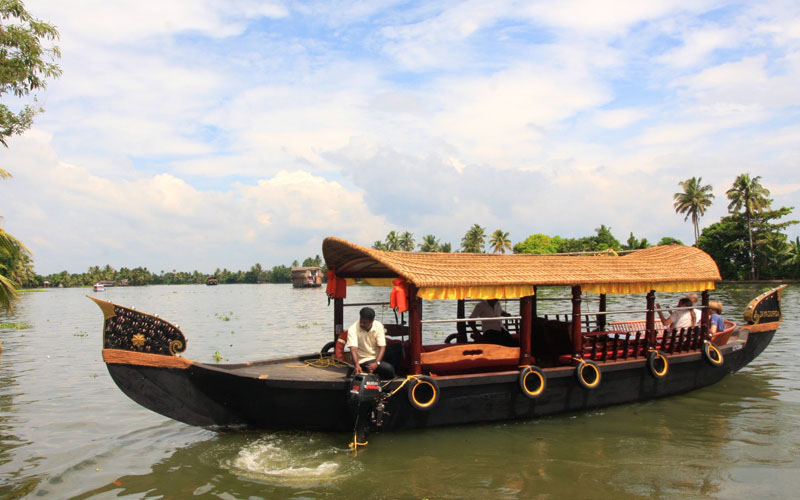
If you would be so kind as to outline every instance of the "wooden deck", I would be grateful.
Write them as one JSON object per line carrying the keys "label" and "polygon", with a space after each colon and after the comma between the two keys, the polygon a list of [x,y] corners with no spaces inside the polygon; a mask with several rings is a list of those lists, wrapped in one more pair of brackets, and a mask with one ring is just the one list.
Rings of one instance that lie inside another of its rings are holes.
{"label": "wooden deck", "polygon": [[321,362],[319,356],[302,356],[298,357],[238,364],[232,365],[218,365],[197,363],[205,368],[217,371],[223,371],[236,376],[262,379],[296,381],[335,381],[346,380],[349,372],[349,367],[341,364],[335,365],[330,364],[330,358],[324,358]]}

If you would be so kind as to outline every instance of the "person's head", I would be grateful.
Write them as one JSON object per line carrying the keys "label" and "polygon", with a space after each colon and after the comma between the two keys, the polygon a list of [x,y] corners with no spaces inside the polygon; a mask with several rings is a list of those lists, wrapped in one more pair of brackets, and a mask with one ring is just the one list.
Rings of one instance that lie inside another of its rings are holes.
{"label": "person's head", "polygon": [[685,296],[690,300],[691,304],[689,305],[694,305],[697,303],[698,299],[698,295],[694,293],[692,293]]}
{"label": "person's head", "polygon": [[721,302],[717,301],[710,301],[709,304],[709,309],[714,313],[718,314],[722,314],[723,308],[723,306]]}
{"label": "person's head", "polygon": [[678,303],[678,307],[689,307],[693,306],[693,305],[690,298],[686,297],[679,299]]}
{"label": "person's head", "polygon": [[375,311],[369,307],[365,307],[360,310],[359,314],[360,318],[360,326],[363,330],[367,331],[371,329],[375,316]]}
{"label": "person's head", "polygon": [[498,301],[499,300],[495,298],[493,299],[487,299],[487,303],[492,307],[496,306],[495,305]]}

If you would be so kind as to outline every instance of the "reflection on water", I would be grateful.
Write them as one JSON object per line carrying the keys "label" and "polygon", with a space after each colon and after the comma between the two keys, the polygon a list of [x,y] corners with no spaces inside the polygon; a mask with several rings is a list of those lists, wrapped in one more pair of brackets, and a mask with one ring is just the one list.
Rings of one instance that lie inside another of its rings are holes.
{"label": "reflection on water", "polygon": [[[793,285],[784,293],[784,324],[770,346],[751,366],[713,386],[683,396],[531,421],[372,435],[368,447],[355,458],[347,451],[347,435],[293,432],[219,434],[170,421],[138,406],[122,394],[109,378],[100,356],[102,315],[81,290],[57,290],[23,296],[13,320],[33,324],[32,330],[0,331],[0,497],[89,498],[351,498],[712,498],[791,497],[800,483],[800,433],[800,369],[795,361],[800,323],[800,287]],[[297,290],[281,285],[111,288],[102,297],[157,314],[180,325],[188,339],[187,358],[213,363],[215,351],[231,362],[313,351],[330,339],[332,313],[321,290]],[[723,286],[712,295],[725,303],[725,316],[736,321],[745,304],[767,286]],[[348,301],[387,300],[388,289],[349,287]],[[454,317],[455,303],[426,304],[425,318]],[[614,308],[642,308],[643,297],[609,299]],[[430,342],[452,332],[452,325],[431,325],[425,333]],[[568,303],[542,302],[539,313],[568,312]],[[393,323],[392,312],[378,307],[379,319]],[[674,302],[678,295],[659,294],[661,304]],[[355,321],[357,308],[346,309],[345,322]],[[517,305],[509,301],[507,308],[514,314]]]}

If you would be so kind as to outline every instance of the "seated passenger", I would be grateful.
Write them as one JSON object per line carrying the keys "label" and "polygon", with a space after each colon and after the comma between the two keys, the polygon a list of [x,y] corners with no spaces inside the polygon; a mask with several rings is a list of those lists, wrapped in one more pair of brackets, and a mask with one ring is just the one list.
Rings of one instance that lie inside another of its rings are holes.
{"label": "seated passenger", "polygon": [[[473,332],[472,337],[476,342],[480,342],[496,344],[512,347],[519,347],[511,335],[503,326],[503,321],[499,319],[494,320],[481,320],[482,335],[477,329],[475,320],[468,323]],[[471,313],[470,318],[495,318],[503,316],[510,316],[500,305],[498,299],[481,300],[475,307]]]}
{"label": "seated passenger", "polygon": [[360,319],[348,328],[347,339],[345,347],[350,349],[356,374],[366,371],[371,374],[376,372],[381,379],[391,379],[395,377],[394,367],[389,363],[383,360],[386,350],[385,330],[381,323],[374,320],[375,312],[372,308],[364,307],[359,312]]}
{"label": "seated passenger", "polygon": [[725,330],[724,320],[721,315],[723,310],[723,305],[718,301],[709,301],[709,309],[712,311],[709,333],[713,335],[715,333]]}
{"label": "seated passenger", "polygon": [[[697,325],[697,318],[694,309],[681,309],[672,310],[669,317],[665,318],[661,310],[661,306],[657,302],[656,306],[658,314],[664,327],[674,328],[676,329],[687,328]],[[677,306],[679,308],[689,308],[693,306],[690,299],[686,297],[679,299]]]}
{"label": "seated passenger", "polygon": [[691,301],[691,306],[696,308],[693,311],[695,315],[696,323],[694,324],[699,324],[701,320],[702,316],[702,310],[697,308],[696,307],[698,300],[698,295],[695,293],[691,293],[685,296]]}

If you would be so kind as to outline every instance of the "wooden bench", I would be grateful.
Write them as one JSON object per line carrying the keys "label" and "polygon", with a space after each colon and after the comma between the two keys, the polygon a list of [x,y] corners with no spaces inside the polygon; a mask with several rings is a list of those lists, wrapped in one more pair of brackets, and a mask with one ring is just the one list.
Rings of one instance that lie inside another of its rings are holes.
{"label": "wooden bench", "polygon": [[425,352],[421,352],[420,359],[423,371],[436,375],[444,375],[509,370],[515,370],[519,368],[520,349],[515,347],[509,347],[492,344],[444,344],[433,346],[425,346]]}

